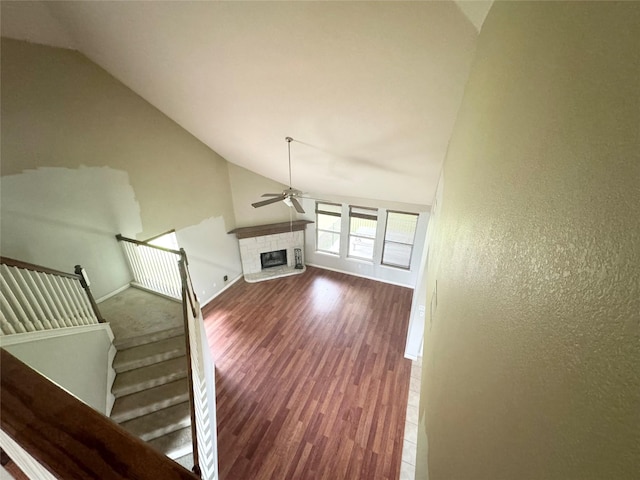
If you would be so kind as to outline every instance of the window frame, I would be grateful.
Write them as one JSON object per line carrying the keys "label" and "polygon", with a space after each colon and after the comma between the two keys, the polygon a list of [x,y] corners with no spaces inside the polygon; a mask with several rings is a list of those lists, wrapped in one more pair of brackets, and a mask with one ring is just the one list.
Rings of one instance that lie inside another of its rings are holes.
{"label": "window frame", "polygon": [[[342,244],[342,204],[323,201],[315,201],[316,225],[316,251],[325,254],[340,256],[340,251]],[[320,249],[318,238],[320,232],[324,232],[338,235],[339,243],[338,252]],[[338,222],[339,227],[339,231],[328,230],[319,228],[318,214],[334,216],[339,218],[341,222]],[[339,213],[320,209],[319,205],[329,205],[339,207],[340,211]]]}
{"label": "window frame", "polygon": [[[389,267],[405,270],[410,270],[413,257],[413,253],[415,246],[415,242],[418,226],[419,214],[414,212],[409,212],[394,210],[388,210],[387,213],[383,237],[383,245],[381,258],[380,260],[382,265]],[[390,214],[395,214],[411,215],[415,217],[415,226],[411,243],[407,243],[390,240],[387,240],[388,224]],[[390,263],[385,263],[384,259],[385,257],[385,250],[387,246],[387,243],[410,246],[410,252],[408,264],[407,266]]]}
{"label": "window frame", "polygon": [[[348,218],[349,220],[347,240],[347,258],[374,263],[375,259],[376,253],[375,249],[376,245],[378,223],[379,219],[379,209],[371,207],[365,207],[353,205],[349,205],[349,214]],[[351,222],[352,218],[358,218],[370,220],[374,220],[376,223],[375,232],[372,237],[363,235],[353,234],[351,230]],[[373,241],[371,258],[354,255],[350,252],[351,241],[351,237],[367,239]],[[371,215],[358,212],[354,212],[354,209],[367,210],[376,213]]]}

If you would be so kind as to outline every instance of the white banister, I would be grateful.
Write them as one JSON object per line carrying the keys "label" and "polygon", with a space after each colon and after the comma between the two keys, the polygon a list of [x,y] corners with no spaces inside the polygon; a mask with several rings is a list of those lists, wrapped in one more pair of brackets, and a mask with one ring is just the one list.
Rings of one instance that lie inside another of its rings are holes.
{"label": "white banister", "polygon": [[0,327],[3,335],[48,330],[56,328],[88,325],[100,323],[92,304],[93,300],[88,289],[82,284],[79,275],[60,272],[9,259],[3,258],[0,267],[0,284],[1,288],[0,309],[2,316]]}
{"label": "white banister", "polygon": [[179,252],[133,240],[119,237],[133,276],[132,284],[175,299],[181,299],[181,283],[178,265],[180,258]]}
{"label": "white banister", "polygon": [[37,274],[37,272],[30,272],[32,278],[42,296],[44,301],[43,303],[47,311],[51,316],[51,323],[54,328],[60,328],[64,326],[62,318],[63,318],[58,309],[48,289],[43,280],[43,276]]}
{"label": "white banister", "polygon": [[54,326],[51,321],[53,316],[47,306],[42,295],[31,274],[28,270],[25,270],[21,272],[20,271],[26,290],[30,293],[34,309],[36,309],[40,317],[45,329],[52,329]]}
{"label": "white banister", "polygon": [[[3,311],[0,311],[1,318],[0,321],[0,333],[5,334],[13,334],[17,333],[16,330],[12,324],[8,322]],[[0,302],[2,305],[2,310],[7,310],[6,304],[6,300],[3,294],[0,297]],[[20,324],[17,318],[13,319],[14,323]],[[8,308],[9,312],[14,313]]]}
{"label": "white banister", "polygon": [[42,330],[47,329],[44,322],[44,314],[40,308],[34,295],[24,279],[22,272],[18,269],[11,267],[9,269],[13,275],[17,285],[18,285],[25,298],[25,305],[31,317],[36,330]]}
{"label": "white banister", "polygon": [[14,312],[14,317],[18,323],[13,325],[19,332],[32,331],[36,331],[19,301],[16,294],[12,289],[8,281],[12,278],[11,276],[6,274],[6,266],[2,265],[2,288],[7,297],[8,302],[10,305],[9,311]]}
{"label": "white banister", "polygon": [[206,335],[201,308],[192,287],[185,256],[180,264],[182,277],[183,291],[183,310],[185,317],[185,324],[188,334],[188,345],[195,424],[191,428],[195,428],[197,451],[197,458],[194,453],[203,480],[217,480],[218,476],[216,402],[215,397],[215,377],[214,364],[211,357]]}

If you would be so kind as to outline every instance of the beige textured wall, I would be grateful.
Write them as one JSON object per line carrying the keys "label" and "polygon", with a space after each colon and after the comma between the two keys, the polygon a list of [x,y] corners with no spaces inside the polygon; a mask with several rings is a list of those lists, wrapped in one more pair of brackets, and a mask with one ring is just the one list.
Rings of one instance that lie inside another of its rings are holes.
{"label": "beige textured wall", "polygon": [[233,164],[229,163],[228,168],[233,201],[233,206],[237,227],[243,227],[282,222],[290,220],[290,213],[296,220],[296,212],[282,202],[258,208],[254,208],[251,204],[264,199],[260,197],[264,193],[279,193],[289,187]]}
{"label": "beige textured wall", "polygon": [[416,478],[435,480],[540,480],[637,479],[640,471],[640,65],[640,2],[496,2],[483,25],[476,57],[445,163],[442,203],[434,213],[435,229],[430,255],[428,293],[433,291],[437,279],[437,305],[432,325],[426,324]]}
{"label": "beige textured wall", "polygon": [[224,216],[226,228],[232,229],[235,223],[226,161],[144,100],[78,52],[32,44],[2,38],[2,177],[42,166],[76,168],[80,166],[106,166],[127,172],[140,207],[143,230],[137,237],[145,238],[172,228],[177,229],[197,224],[206,218]]}

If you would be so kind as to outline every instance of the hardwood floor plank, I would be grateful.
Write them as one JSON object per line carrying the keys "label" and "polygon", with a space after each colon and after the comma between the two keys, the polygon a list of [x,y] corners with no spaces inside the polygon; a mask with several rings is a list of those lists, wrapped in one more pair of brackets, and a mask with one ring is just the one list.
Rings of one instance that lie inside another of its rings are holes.
{"label": "hardwood floor plank", "polygon": [[216,367],[220,480],[312,479],[399,479],[411,363],[403,355],[413,290],[310,267],[303,275],[253,284],[239,281],[204,308],[205,326]]}

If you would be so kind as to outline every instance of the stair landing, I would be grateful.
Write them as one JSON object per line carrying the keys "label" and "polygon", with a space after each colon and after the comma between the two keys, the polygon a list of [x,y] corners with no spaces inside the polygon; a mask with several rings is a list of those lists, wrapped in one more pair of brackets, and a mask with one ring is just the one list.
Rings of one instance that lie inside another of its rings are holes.
{"label": "stair landing", "polygon": [[143,336],[173,328],[183,328],[182,306],[180,302],[165,298],[131,286],[125,290],[99,304],[100,311],[107,322],[109,322],[117,342],[117,344],[133,337]]}

